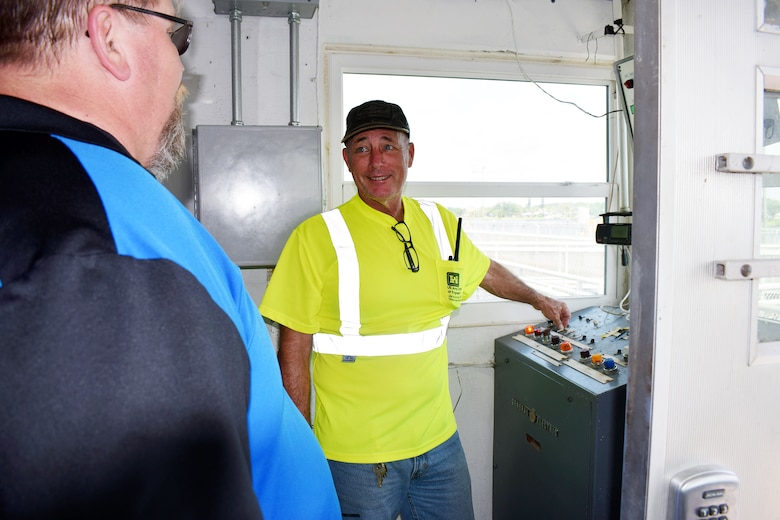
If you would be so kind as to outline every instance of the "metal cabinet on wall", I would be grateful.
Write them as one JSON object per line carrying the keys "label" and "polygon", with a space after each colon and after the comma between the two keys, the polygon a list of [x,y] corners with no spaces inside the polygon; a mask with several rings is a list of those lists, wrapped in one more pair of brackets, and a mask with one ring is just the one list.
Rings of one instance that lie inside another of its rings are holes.
{"label": "metal cabinet on wall", "polygon": [[323,200],[321,170],[321,128],[293,126],[198,126],[193,132],[194,192],[194,214],[212,234],[236,264],[245,268],[274,266],[287,239],[296,225],[305,219],[323,211]]}

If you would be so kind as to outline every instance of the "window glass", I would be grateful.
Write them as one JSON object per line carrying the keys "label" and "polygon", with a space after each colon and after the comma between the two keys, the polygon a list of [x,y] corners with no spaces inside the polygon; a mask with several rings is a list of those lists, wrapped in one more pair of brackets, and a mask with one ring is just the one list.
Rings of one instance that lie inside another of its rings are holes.
{"label": "window glass", "polygon": [[759,30],[776,33],[780,31],[780,0],[758,0],[759,13],[763,15],[762,20],[759,26]]}
{"label": "window glass", "polygon": [[[607,86],[601,85],[539,84],[518,81],[366,74],[343,74],[343,104],[345,116],[349,109],[371,99],[381,99],[401,106],[410,124],[411,139],[415,144],[415,158],[408,182],[605,182],[607,174],[607,117],[602,117],[607,111]],[[345,167],[345,180],[352,178]]]}
{"label": "window glass", "polygon": [[[759,256],[765,258],[780,258],[780,174],[762,174],[762,213]],[[758,279],[758,338],[760,342],[780,341],[780,278],[772,277]],[[763,138],[764,154],[773,155],[780,155],[780,92],[768,89],[764,91],[763,108]]]}
{"label": "window glass", "polygon": [[[463,229],[481,251],[507,268],[529,285],[546,294],[558,298],[595,296],[604,294],[605,278],[605,246],[597,244],[594,239],[596,224],[602,221],[599,214],[604,212],[604,199],[594,198],[571,199],[541,198],[436,198],[432,199],[441,204],[463,219]],[[481,289],[472,297],[472,301],[490,301],[493,297]]]}
{"label": "window glass", "polygon": [[[399,104],[407,117],[415,150],[414,164],[409,171],[407,195],[415,181],[442,185],[422,197],[441,203],[463,219],[463,228],[481,250],[539,291],[557,298],[603,296],[606,292],[606,247],[595,242],[595,229],[607,207],[608,180],[608,86],[601,84],[534,83],[526,81],[374,74],[344,73],[342,88],[343,122],[349,109],[373,98]],[[480,289],[469,302],[496,300]],[[351,183],[351,174],[343,167],[344,183]],[[500,194],[491,187],[502,182]],[[604,187],[595,195],[593,185]],[[464,194],[463,182],[469,186]]]}

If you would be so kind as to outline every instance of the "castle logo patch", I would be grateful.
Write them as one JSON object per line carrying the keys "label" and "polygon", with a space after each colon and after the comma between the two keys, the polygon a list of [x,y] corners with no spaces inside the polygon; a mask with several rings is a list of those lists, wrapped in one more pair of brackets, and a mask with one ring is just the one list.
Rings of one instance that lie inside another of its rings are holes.
{"label": "castle logo patch", "polygon": [[456,272],[447,272],[446,277],[448,297],[450,301],[459,305],[461,301],[462,297],[462,289],[460,285],[460,273]]}

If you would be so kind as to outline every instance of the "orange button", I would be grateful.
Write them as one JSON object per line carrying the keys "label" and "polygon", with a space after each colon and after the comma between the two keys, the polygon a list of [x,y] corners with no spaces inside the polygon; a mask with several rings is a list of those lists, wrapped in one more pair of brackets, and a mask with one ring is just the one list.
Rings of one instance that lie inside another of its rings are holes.
{"label": "orange button", "polygon": [[563,352],[568,352],[572,351],[572,347],[571,343],[567,342],[562,342],[560,345],[560,351]]}
{"label": "orange button", "polygon": [[532,325],[527,325],[524,330],[526,335],[533,335],[534,333],[534,326]]}
{"label": "orange button", "polygon": [[599,364],[603,362],[603,355],[601,354],[593,354],[591,357],[593,363],[595,364]]}

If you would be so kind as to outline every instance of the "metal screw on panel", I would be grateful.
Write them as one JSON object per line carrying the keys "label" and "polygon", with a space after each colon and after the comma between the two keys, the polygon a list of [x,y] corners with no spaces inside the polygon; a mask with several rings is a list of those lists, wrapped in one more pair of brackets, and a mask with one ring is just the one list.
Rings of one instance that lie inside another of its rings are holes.
{"label": "metal screw on panel", "polygon": [[752,272],[752,267],[748,264],[746,264],[742,266],[740,271],[743,276],[744,277],[748,277],[750,276]]}
{"label": "metal screw on panel", "polygon": [[748,156],[743,159],[743,167],[747,170],[751,170],[754,166],[754,159],[750,156]]}

